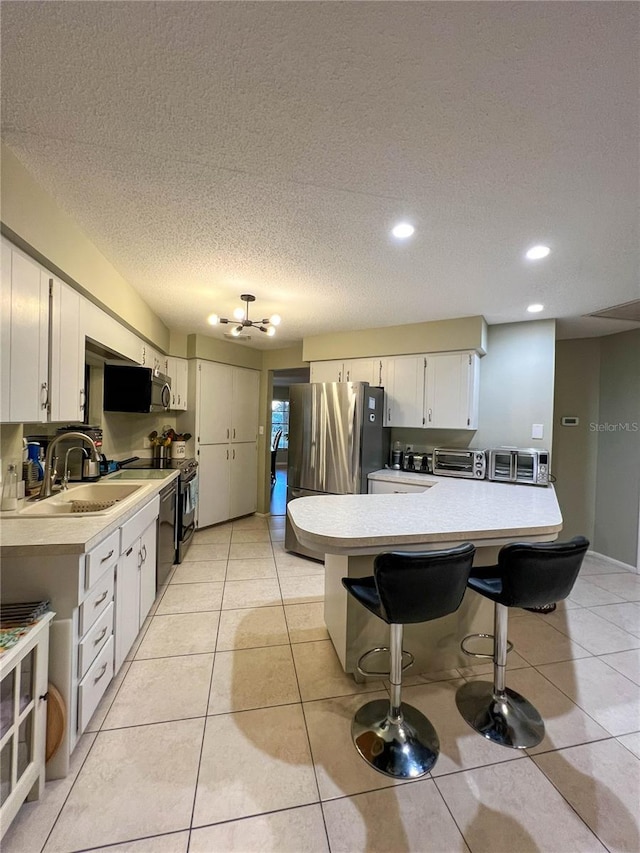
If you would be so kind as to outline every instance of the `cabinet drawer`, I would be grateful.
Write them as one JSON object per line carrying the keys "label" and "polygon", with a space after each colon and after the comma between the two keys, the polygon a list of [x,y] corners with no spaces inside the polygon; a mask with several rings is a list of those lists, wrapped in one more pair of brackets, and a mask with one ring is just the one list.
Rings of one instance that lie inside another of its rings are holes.
{"label": "cabinet drawer", "polygon": [[120,554],[124,554],[130,547],[142,534],[159,514],[159,496],[151,501],[130,519],[121,526]]}
{"label": "cabinet drawer", "polygon": [[91,589],[79,609],[79,636],[81,637],[85,634],[97,619],[109,605],[113,598],[114,586],[114,566],[112,566],[98,581]]}
{"label": "cabinet drawer", "polygon": [[95,660],[78,686],[78,733],[84,731],[101,698],[113,677],[113,667],[114,641],[112,635],[107,642]]}
{"label": "cabinet drawer", "polygon": [[78,646],[78,677],[82,678],[93,661],[102,648],[108,641],[113,631],[114,608],[113,601],[110,601],[109,605],[95,622],[80,642]]}
{"label": "cabinet drawer", "polygon": [[424,493],[433,483],[423,485],[419,484],[397,483],[393,483],[386,481],[369,481],[369,494],[394,494],[417,493]]}
{"label": "cabinet drawer", "polygon": [[119,554],[119,531],[117,530],[111,534],[100,544],[86,554],[85,561],[85,589],[88,591],[107,569],[117,561]]}

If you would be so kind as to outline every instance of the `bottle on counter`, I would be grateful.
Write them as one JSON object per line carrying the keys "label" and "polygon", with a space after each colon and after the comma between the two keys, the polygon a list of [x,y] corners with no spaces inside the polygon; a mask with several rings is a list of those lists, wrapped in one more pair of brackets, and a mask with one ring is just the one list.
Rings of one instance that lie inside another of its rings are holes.
{"label": "bottle on counter", "polygon": [[401,470],[403,461],[403,452],[399,441],[396,441],[394,446],[392,450],[391,468],[395,470]]}
{"label": "bottle on counter", "polygon": [[2,491],[2,496],[0,506],[1,511],[16,510],[18,506],[18,498],[17,494],[18,484],[18,478],[17,465],[13,463],[8,463],[7,470],[3,480]]}

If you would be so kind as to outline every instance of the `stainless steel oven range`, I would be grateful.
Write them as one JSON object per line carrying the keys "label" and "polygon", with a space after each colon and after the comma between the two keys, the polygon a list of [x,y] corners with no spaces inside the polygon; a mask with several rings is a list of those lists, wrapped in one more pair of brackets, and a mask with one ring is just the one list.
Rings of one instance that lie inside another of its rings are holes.
{"label": "stainless steel oven range", "polygon": [[123,466],[128,470],[139,469],[155,469],[159,468],[176,469],[181,473],[178,480],[176,531],[176,544],[175,563],[181,563],[191,543],[195,530],[195,522],[197,503],[197,490],[198,464],[195,459],[167,460],[149,459],[137,459]]}

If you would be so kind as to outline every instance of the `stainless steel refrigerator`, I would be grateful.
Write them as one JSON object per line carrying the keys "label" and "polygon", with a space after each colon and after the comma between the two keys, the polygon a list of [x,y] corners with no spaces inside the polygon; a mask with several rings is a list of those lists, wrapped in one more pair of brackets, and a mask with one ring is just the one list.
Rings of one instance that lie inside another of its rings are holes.
{"label": "stainless steel refrigerator", "polygon": [[[384,389],[361,382],[297,384],[290,386],[288,469],[287,480],[287,502],[300,497],[331,494],[340,495],[368,492],[367,474],[383,467],[388,460],[389,444],[389,430],[383,426]],[[322,560],[324,555],[308,550],[299,543],[287,516],[285,539],[285,549]]]}

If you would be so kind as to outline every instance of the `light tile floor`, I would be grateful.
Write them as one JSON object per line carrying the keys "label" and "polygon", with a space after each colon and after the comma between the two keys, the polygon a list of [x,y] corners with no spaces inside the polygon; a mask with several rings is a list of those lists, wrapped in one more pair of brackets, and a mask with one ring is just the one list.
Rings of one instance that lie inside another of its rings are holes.
{"label": "light tile floor", "polygon": [[398,784],[367,767],[349,739],[352,713],[367,700],[386,695],[385,681],[357,684],[342,672],[323,623],[322,566],[283,551],[284,517],[253,517],[199,532],[187,559],[170,577],[125,664],[110,687],[73,756],[68,779],[48,783],[41,802],[25,804],[2,842],[3,853],[69,853],[96,848],[123,853],[221,853],[341,851],[434,851],[438,853],[500,851],[568,853],[640,850],[640,579],[589,557],[571,597],[550,617],[512,610],[509,633],[518,650],[510,656],[507,683],[535,702],[547,724],[544,742],[528,753],[507,750],[482,739],[463,722],[455,706],[455,689],[467,679],[487,678],[491,668],[485,664],[406,677],[405,699],[428,715],[440,735],[441,755],[431,774],[420,781]]}

